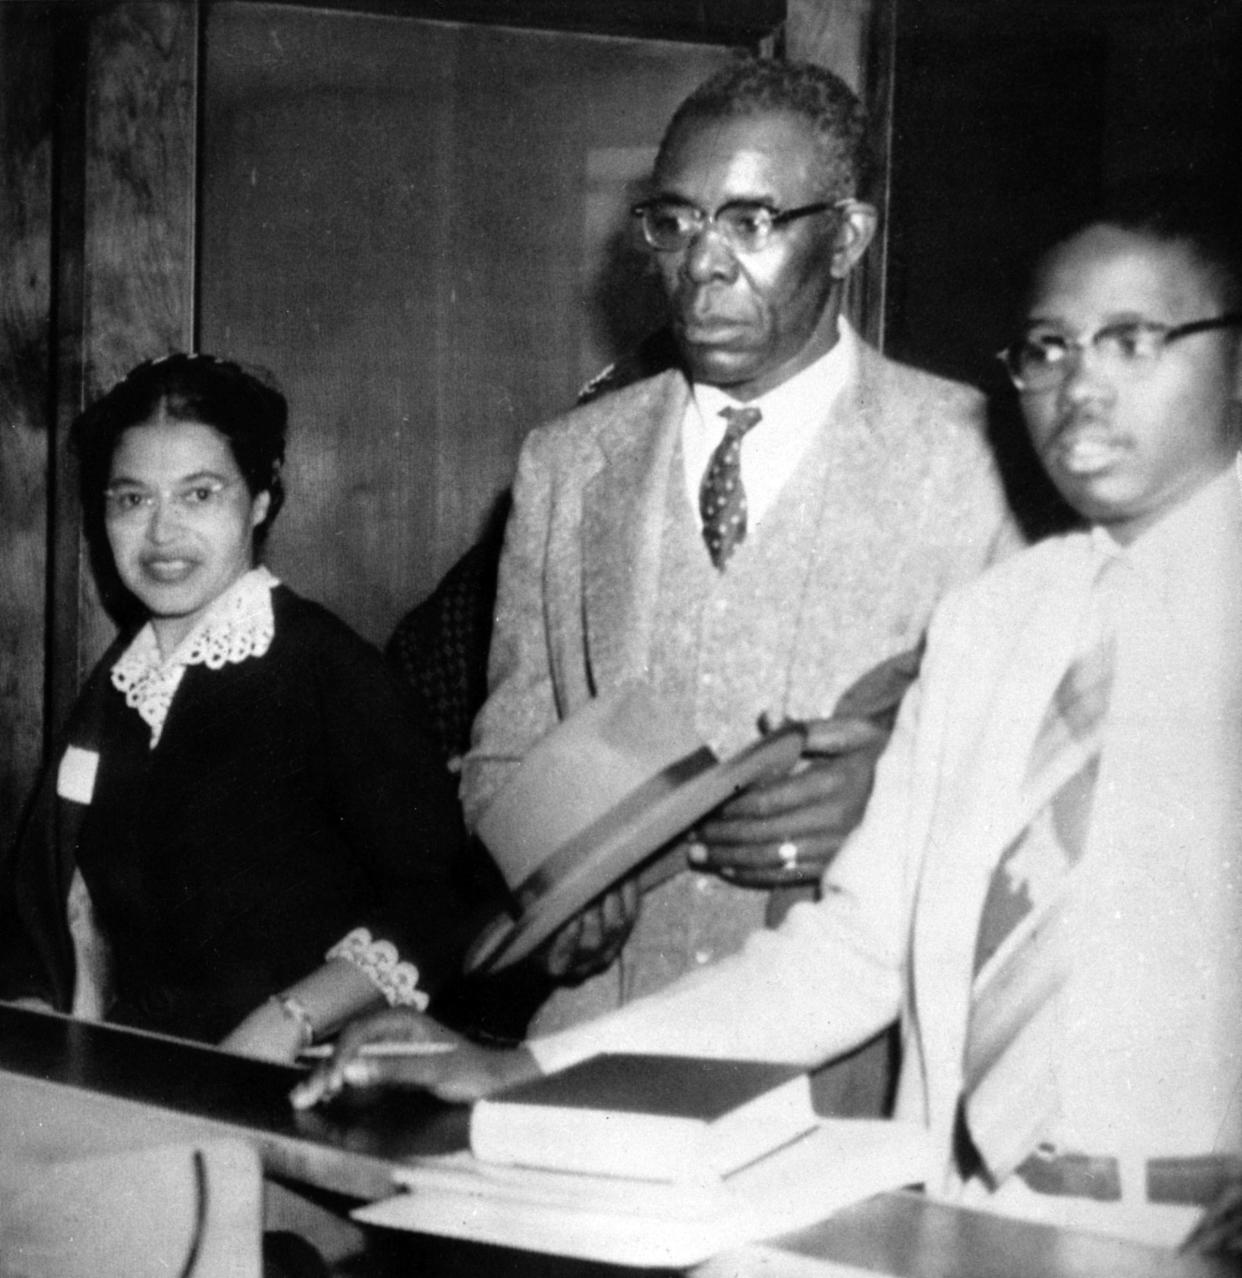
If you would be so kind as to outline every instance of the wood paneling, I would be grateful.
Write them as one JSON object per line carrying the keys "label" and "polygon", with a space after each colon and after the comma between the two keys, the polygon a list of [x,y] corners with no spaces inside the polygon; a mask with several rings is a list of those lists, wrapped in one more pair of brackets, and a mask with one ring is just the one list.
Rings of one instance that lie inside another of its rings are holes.
{"label": "wood paneling", "polygon": [[0,4],[0,367],[0,526],[5,552],[0,561],[0,708],[6,736],[0,766],[0,839],[9,844],[17,814],[48,740],[72,703],[83,674],[113,632],[97,598],[81,544],[73,462],[65,445],[69,423],[85,402],[141,359],[192,343],[196,117],[195,113],[198,12],[195,2],[96,5]]}
{"label": "wood paneling", "polygon": [[[606,3],[602,0],[333,0],[322,8],[369,14],[386,14],[429,20],[484,23],[509,27],[664,39],[752,46],[763,38],[783,19],[784,0],[627,0],[623,3]],[[276,3],[302,4],[305,0],[272,0]]]}
{"label": "wood paneling", "polygon": [[54,46],[55,102],[53,237],[55,245],[51,307],[53,342],[48,391],[51,413],[47,467],[50,514],[45,652],[48,671],[44,752],[67,714],[78,689],[81,661],[79,646],[84,563],[80,537],[76,477],[67,446],[68,425],[82,405],[84,360],[83,299],[85,264],[86,187],[85,170],[90,24],[90,12],[82,8],[58,10]]}
{"label": "wood paneling", "polygon": [[860,332],[876,347],[884,348],[890,157],[895,47],[896,0],[788,0],[783,43],[785,56],[793,60],[810,61],[831,69],[856,91],[866,104],[870,116],[876,167],[870,197],[880,213],[880,229],[864,260],[848,281],[846,311]]}
{"label": "wood paneling", "polygon": [[[81,243],[63,243],[63,255],[81,254],[81,328],[76,340],[69,323],[62,323],[61,429],[65,429],[79,407],[109,387],[138,361],[192,346],[194,309],[196,101],[198,4],[138,2],[103,7],[89,24],[87,98],[84,126],[83,218]],[[80,556],[76,584],[66,563],[57,575],[61,591],[77,590],[76,685],[114,633],[100,606],[91,576]],[[61,527],[78,523],[69,468],[56,511]],[[81,353],[80,385],[74,385],[69,367],[75,345]],[[73,610],[62,593],[58,621]]]}
{"label": "wood paneling", "polygon": [[0,858],[11,843],[19,811],[39,763],[43,744],[44,660],[48,515],[47,509],[49,342],[53,104],[52,50],[53,23],[47,6],[0,5],[0,238],[0,542],[0,717],[4,741],[0,753]]}
{"label": "wood paneling", "polygon": [[192,342],[193,304],[196,123],[195,113],[198,7],[195,3],[138,3],[108,6],[91,27],[86,169],[86,278],[84,326],[90,394],[105,388],[137,361],[188,346]]}
{"label": "wood paneling", "polygon": [[815,62],[830,69],[860,94],[866,93],[868,53],[874,11],[878,5],[890,5],[890,0],[789,0],[785,22],[785,54],[789,59]]}
{"label": "wood paneling", "polygon": [[268,555],[276,571],[378,643],[478,535],[497,494],[509,483],[520,440],[528,428],[571,405],[583,380],[661,321],[662,314],[626,216],[667,118],[682,95],[729,55],[724,48],[419,21],[251,4],[217,3],[209,11],[205,58],[201,337],[205,347],[270,367],[291,398],[290,499],[274,531]]}

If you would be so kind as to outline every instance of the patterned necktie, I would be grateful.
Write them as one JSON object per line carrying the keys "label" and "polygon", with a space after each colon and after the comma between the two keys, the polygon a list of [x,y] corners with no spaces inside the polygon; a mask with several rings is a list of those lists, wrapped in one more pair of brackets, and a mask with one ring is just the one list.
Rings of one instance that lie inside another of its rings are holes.
{"label": "patterned necktie", "polygon": [[723,438],[713,453],[700,487],[700,510],[703,536],[715,567],[723,570],[736,545],[744,540],[747,528],[747,503],[741,477],[740,454],[742,438],[762,417],[759,408],[728,408],[722,410],[720,415],[726,419],[726,430]]}
{"label": "patterned necktie", "polygon": [[1060,1053],[1057,996],[1071,972],[1074,944],[1073,904],[1089,827],[1114,664],[1115,638],[1100,625],[1097,611],[1085,647],[1062,677],[1035,741],[1024,784],[1028,818],[1019,834],[1005,849],[994,872],[980,920],[964,1064],[964,1112],[970,1135],[993,1184],[998,1186],[1044,1138],[1059,1109],[1055,1066]]}

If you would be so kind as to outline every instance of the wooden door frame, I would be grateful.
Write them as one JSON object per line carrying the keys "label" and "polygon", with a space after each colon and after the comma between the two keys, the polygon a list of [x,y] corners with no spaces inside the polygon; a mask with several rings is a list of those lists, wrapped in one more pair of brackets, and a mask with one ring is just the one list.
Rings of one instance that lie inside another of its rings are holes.
{"label": "wooden door frame", "polygon": [[123,4],[59,7],[54,53],[58,76],[54,135],[51,401],[55,417],[49,443],[48,475],[50,562],[46,637],[48,683],[46,736],[64,721],[88,670],[114,631],[96,595],[81,535],[75,464],[68,447],[69,426],[82,407],[143,359],[194,346],[195,234],[201,5],[198,0],[135,0]]}

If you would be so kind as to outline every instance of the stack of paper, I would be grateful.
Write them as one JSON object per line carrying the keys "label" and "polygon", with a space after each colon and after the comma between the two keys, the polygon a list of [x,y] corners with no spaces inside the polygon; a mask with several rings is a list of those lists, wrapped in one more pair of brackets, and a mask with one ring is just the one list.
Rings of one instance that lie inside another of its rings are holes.
{"label": "stack of paper", "polygon": [[579,1174],[486,1163],[467,1153],[419,1161],[396,1174],[404,1192],[356,1210],[352,1216],[366,1223],[541,1252],[634,1266],[688,1266],[745,1243],[807,1226],[852,1203],[888,1189],[923,1182],[928,1154],[926,1132],[922,1127],[880,1120],[826,1119],[815,1128],[755,1162],[723,1177],[706,1174],[670,1182]]}

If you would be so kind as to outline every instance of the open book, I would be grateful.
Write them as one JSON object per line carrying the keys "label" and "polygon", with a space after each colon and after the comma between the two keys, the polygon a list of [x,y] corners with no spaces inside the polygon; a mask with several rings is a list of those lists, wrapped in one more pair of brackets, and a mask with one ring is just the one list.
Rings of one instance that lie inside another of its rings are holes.
{"label": "open book", "polygon": [[685,1267],[737,1246],[811,1225],[843,1207],[888,1189],[923,1182],[928,1156],[927,1135],[921,1126],[880,1120],[822,1119],[814,1129],[727,1176],[702,1175],[669,1182],[558,1172],[483,1162],[466,1152],[416,1161],[394,1174],[404,1192],[353,1211],[353,1218],[370,1224],[628,1266]]}

